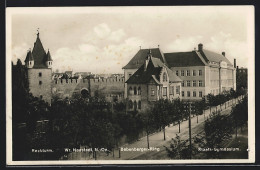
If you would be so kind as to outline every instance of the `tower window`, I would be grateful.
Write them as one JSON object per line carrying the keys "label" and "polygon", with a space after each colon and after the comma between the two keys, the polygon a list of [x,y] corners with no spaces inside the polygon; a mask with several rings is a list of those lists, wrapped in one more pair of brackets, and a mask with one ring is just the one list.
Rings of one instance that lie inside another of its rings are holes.
{"label": "tower window", "polygon": [[137,95],[137,90],[135,86],[134,89],[134,95]]}
{"label": "tower window", "polygon": [[165,72],[163,74],[163,82],[166,82],[167,80],[167,76]]}
{"label": "tower window", "polygon": [[42,77],[42,73],[40,71],[39,73],[39,77]]}
{"label": "tower window", "polygon": [[141,95],[141,87],[138,87],[138,95]]}
{"label": "tower window", "polygon": [[42,85],[42,81],[39,81],[39,85]]}

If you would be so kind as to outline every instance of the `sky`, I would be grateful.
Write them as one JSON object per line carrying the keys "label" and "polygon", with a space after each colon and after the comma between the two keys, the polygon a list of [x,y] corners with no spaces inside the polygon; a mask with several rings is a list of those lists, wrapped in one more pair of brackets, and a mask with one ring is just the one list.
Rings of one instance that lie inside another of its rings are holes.
{"label": "sky", "polygon": [[238,67],[248,67],[248,62],[249,52],[252,52],[253,34],[253,10],[252,6],[176,6],[174,7],[108,7],[48,8],[11,8],[7,9],[7,16],[11,16],[10,26],[11,24],[11,50],[12,60],[15,64],[18,58],[24,61],[27,51],[32,48],[36,38],[37,30],[39,27],[40,37],[45,50],[50,50],[53,61],[53,71],[58,71],[60,72],[72,70],[73,72],[84,71],[98,74],[111,73],[123,73],[122,67],[126,65],[133,56],[137,53],[140,48],[156,48],[159,46],[163,53],[192,51],[194,48],[198,49],[198,44],[202,43],[204,48],[221,54],[224,50],[228,59],[233,63],[233,59],[236,58]]}

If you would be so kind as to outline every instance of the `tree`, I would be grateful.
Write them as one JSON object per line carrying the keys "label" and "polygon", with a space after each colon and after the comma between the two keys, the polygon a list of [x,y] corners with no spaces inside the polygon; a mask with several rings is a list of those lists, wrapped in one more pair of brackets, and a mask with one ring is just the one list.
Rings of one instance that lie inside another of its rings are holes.
{"label": "tree", "polygon": [[181,129],[180,125],[180,121],[183,120],[184,107],[184,103],[181,101],[180,100],[178,97],[177,99],[173,101],[174,109],[175,110],[174,115],[174,120],[177,120],[179,125],[179,134]]}
{"label": "tree", "polygon": [[151,132],[155,129],[154,124],[155,121],[153,115],[152,117],[152,113],[150,109],[147,109],[147,110],[141,113],[141,117],[143,124],[146,134],[147,138],[147,146],[148,150],[150,148],[149,141],[149,136]]}
{"label": "tree", "polygon": [[[206,147],[213,148],[220,148],[223,141],[224,141],[231,138],[232,132],[232,126],[230,118],[228,115],[221,115],[220,112],[213,112],[213,113],[210,118],[211,119],[206,120],[204,127],[206,143]],[[218,152],[207,152],[209,157],[218,158],[219,156]]]}
{"label": "tree", "polygon": [[[181,140],[181,137],[177,134],[176,133],[176,137],[171,140],[170,146],[169,148],[165,146],[164,146],[166,149],[168,157],[170,157],[172,159],[190,159],[193,154],[194,155],[198,154],[197,153],[197,148],[194,146],[191,147],[191,151],[190,153],[190,149],[188,145],[189,140]],[[191,140],[195,141],[196,139],[196,137],[195,137]],[[190,155],[191,153],[192,155]]]}
{"label": "tree", "polygon": [[241,101],[239,101],[239,102],[236,106],[232,108],[231,113],[231,117],[233,121],[233,125],[235,128],[236,136],[237,138],[237,129],[240,125],[241,129],[242,132],[242,129],[243,125],[247,123],[248,119],[248,100],[247,96]]}
{"label": "tree", "polygon": [[166,140],[165,135],[165,128],[170,122],[169,120],[170,116],[169,112],[170,102],[168,99],[161,99],[157,101],[154,104],[153,111],[152,111],[154,115],[154,116],[158,121],[158,125],[160,129],[163,129],[163,135],[164,135],[163,139]]}

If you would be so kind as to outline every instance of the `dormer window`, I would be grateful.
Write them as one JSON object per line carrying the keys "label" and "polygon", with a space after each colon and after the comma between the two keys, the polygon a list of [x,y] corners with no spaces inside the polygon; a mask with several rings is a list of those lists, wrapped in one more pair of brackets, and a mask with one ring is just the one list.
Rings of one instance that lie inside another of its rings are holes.
{"label": "dormer window", "polygon": [[167,80],[167,75],[164,71],[163,76],[163,82],[166,82]]}

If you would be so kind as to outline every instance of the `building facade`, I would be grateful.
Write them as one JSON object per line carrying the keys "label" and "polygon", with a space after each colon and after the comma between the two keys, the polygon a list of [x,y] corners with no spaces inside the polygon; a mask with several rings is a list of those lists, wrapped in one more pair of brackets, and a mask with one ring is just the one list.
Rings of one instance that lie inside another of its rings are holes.
{"label": "building facade", "polygon": [[140,66],[138,70],[126,81],[127,87],[127,111],[141,111],[146,109],[156,101],[163,98],[172,100],[177,98],[181,98],[180,91],[181,93],[181,84],[182,80],[159,59],[152,56],[151,49],[147,55],[144,64]]}
{"label": "building facade", "polygon": [[52,86],[51,88],[52,80],[52,59],[49,50],[46,52],[43,47],[43,46],[39,37],[39,32],[38,32],[36,41],[34,44],[33,51],[29,50],[27,53],[26,59],[25,60],[25,64],[27,69],[29,86],[30,93],[31,93],[36,97],[41,98],[49,103],[51,103],[52,95]]}
{"label": "building facade", "polygon": [[[151,51],[153,57],[158,59],[162,62],[169,68],[182,80],[181,84],[182,88],[181,92],[181,96],[183,100],[199,100],[205,95],[210,93],[216,95],[228,90],[232,88],[236,91],[236,68],[226,57],[224,52],[220,54],[204,49],[203,48],[203,44],[198,44],[198,50],[188,52],[168,53],[162,53],[159,48],[153,49]],[[127,81],[132,74],[145,62],[141,62],[145,57],[144,53],[149,49],[140,49],[137,54],[133,57],[125,67],[123,67],[125,75]],[[125,86],[125,97],[128,97],[127,93],[128,85],[127,83]]]}
{"label": "building facade", "polygon": [[109,102],[122,101],[124,100],[124,84],[125,82],[124,77],[95,78],[88,78],[80,76],[73,77],[71,72],[66,72],[63,74],[56,74],[52,73],[52,59],[49,50],[46,52],[43,47],[38,32],[37,38],[34,44],[33,50],[28,50],[25,62],[28,74],[29,86],[30,93],[34,96],[42,99],[51,104],[53,98],[56,97],[62,99],[66,98],[70,98],[76,95],[80,95],[88,97],[92,97],[96,96],[104,99]]}

